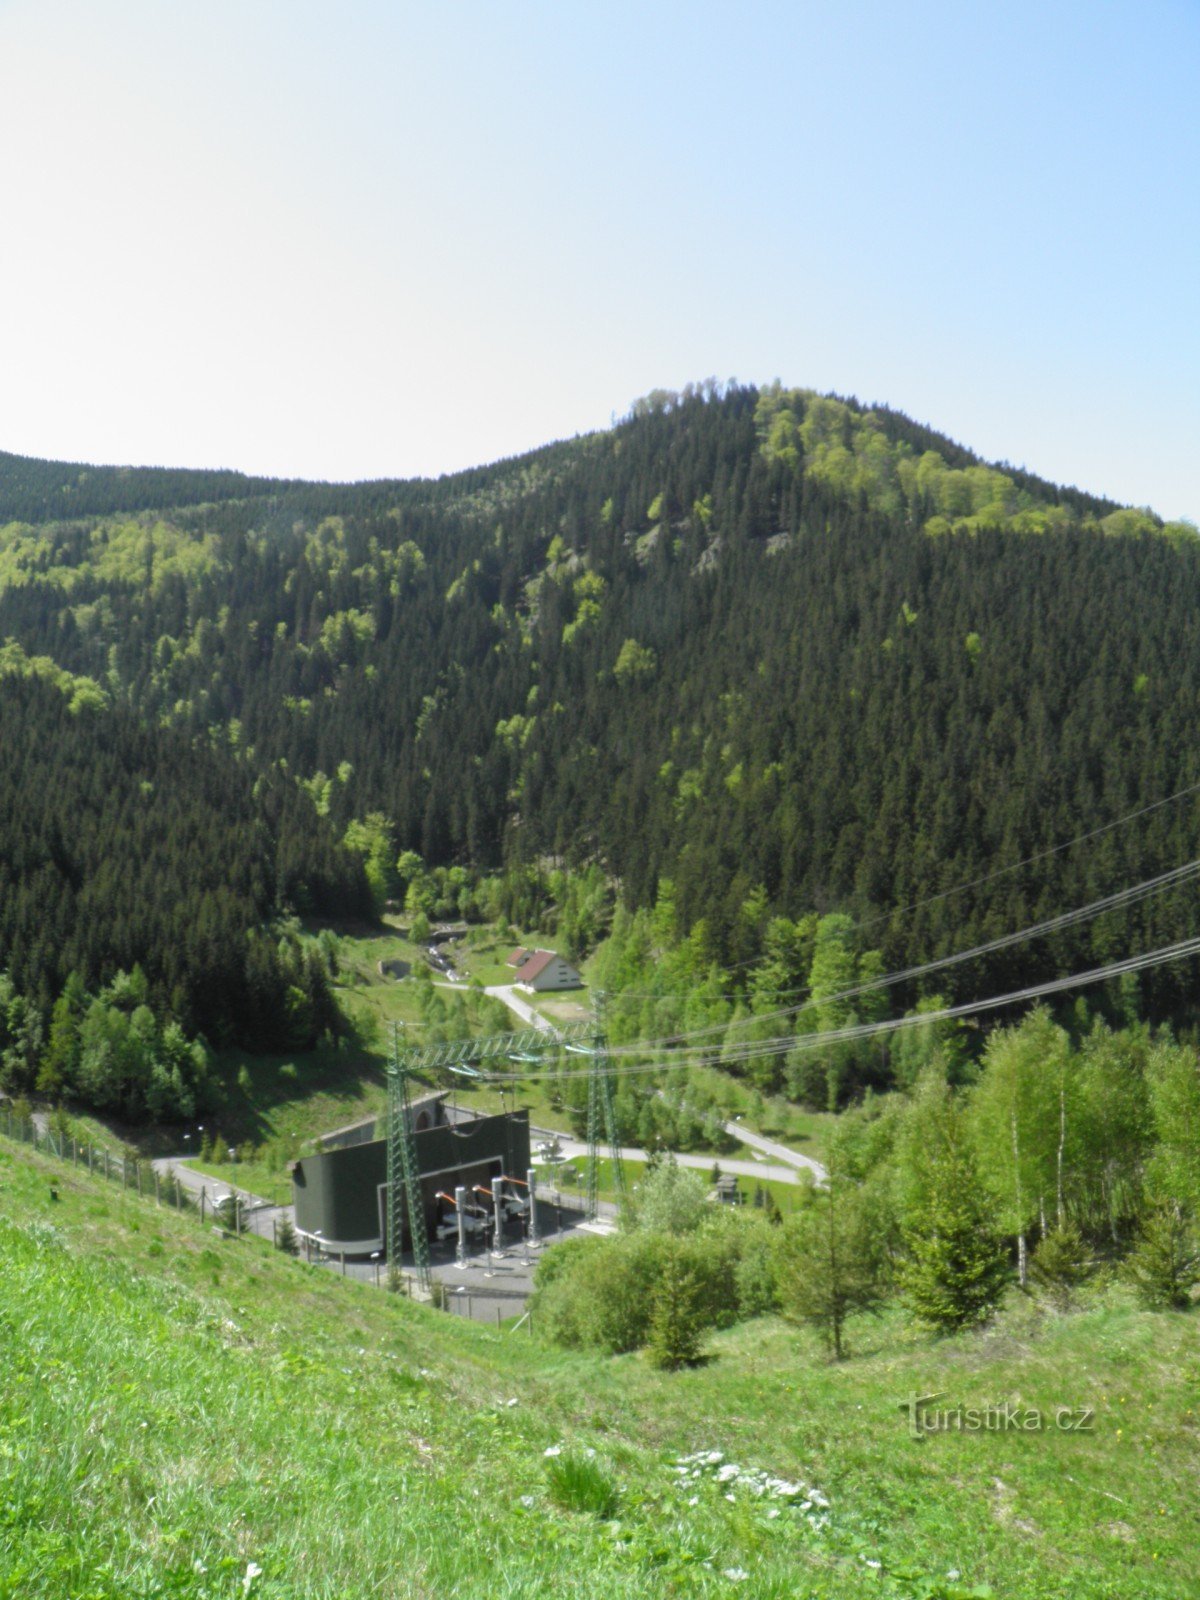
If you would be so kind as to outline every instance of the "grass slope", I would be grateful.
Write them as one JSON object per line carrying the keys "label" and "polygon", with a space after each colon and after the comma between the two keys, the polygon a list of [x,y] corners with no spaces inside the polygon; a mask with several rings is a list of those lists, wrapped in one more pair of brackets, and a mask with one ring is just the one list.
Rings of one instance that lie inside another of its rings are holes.
{"label": "grass slope", "polygon": [[[738,1595],[766,1597],[965,1594],[987,1580],[997,1595],[1112,1600],[1194,1593],[1200,1360],[1197,1319],[1138,1313],[1116,1299],[1070,1318],[1011,1311],[991,1333],[933,1344],[893,1324],[857,1330],[857,1359],[832,1368],[807,1339],[770,1320],[713,1338],[708,1365],[673,1377],[654,1373],[638,1356],[609,1360],[554,1351],[520,1333],[496,1333],[291,1262],[256,1241],[228,1241],[20,1148],[0,1146],[0,1598],[260,1597]],[[1018,1398],[1024,1405],[1095,1404],[1094,1432],[909,1436],[897,1404],[913,1389],[969,1404]],[[714,1468],[681,1482],[675,1458],[699,1449],[824,1490],[830,1509],[748,1491],[740,1474],[718,1484]]]}

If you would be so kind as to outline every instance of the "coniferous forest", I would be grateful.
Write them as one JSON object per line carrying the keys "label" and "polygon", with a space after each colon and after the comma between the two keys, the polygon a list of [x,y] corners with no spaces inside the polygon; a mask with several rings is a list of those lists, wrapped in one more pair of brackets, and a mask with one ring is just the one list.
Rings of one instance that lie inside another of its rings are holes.
{"label": "coniferous forest", "polygon": [[[0,455],[0,953],[9,999],[0,1041],[7,1087],[29,1087],[65,991],[93,993],[136,969],[153,1014],[191,1036],[258,1049],[298,1047],[337,1026],[320,960],[278,930],[282,917],[366,917],[379,894],[352,842],[368,818],[429,865],[534,876],[550,867],[600,870],[629,918],[655,911],[699,971],[746,972],[778,947],[780,922],[845,913],[891,969],[982,942],[1189,861],[1198,851],[1195,795],[1070,851],[1044,852],[1200,782],[1200,541],[1193,530],[992,464],[895,412],[797,391],[710,385],[640,401],[616,428],[442,480],[334,485],[247,479],[237,474],[70,466]],[[1007,990],[1190,934],[1190,886],[1035,944],[1019,944],[938,976],[937,991],[952,999]],[[1195,1024],[1196,965],[1180,963],[1145,974],[1133,1003],[1149,1019]],[[806,982],[812,943],[772,967],[779,989]]]}

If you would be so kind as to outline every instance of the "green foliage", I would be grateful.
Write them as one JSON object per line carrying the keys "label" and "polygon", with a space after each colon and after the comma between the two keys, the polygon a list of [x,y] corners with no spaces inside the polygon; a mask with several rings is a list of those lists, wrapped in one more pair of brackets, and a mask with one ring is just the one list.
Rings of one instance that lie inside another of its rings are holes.
{"label": "green foliage", "polygon": [[1087,1280],[1093,1268],[1093,1261],[1078,1228],[1068,1220],[1048,1231],[1039,1242],[1031,1261],[1031,1276],[1061,1311],[1069,1308],[1078,1290]]}
{"label": "green foliage", "polygon": [[343,840],[344,846],[364,857],[364,868],[376,914],[381,915],[388,899],[397,884],[396,862],[396,847],[392,825],[384,815],[376,812],[361,820],[353,820],[348,824]]}
{"label": "green foliage", "polygon": [[1139,1237],[1126,1263],[1126,1273],[1141,1303],[1151,1310],[1184,1310],[1190,1305],[1192,1289],[1200,1282],[1200,1255],[1194,1227],[1180,1205],[1167,1201],[1154,1206],[1144,1217]]}
{"label": "green foliage", "polygon": [[850,1315],[877,1311],[885,1296],[885,1271],[880,1230],[868,1198],[835,1175],[826,1191],[805,1211],[786,1220],[779,1232],[778,1298],[785,1315],[817,1329],[838,1361],[845,1355],[845,1327]]}
{"label": "green foliage", "polygon": [[39,678],[51,684],[65,697],[70,711],[73,715],[85,710],[98,711],[108,706],[108,697],[98,682],[91,678],[72,674],[62,669],[48,656],[28,656],[16,640],[9,640],[0,646],[0,678],[11,677]]}
{"label": "green foliage", "polygon": [[984,1197],[958,1107],[943,1100],[937,1120],[929,1127],[928,1186],[904,1218],[905,1257],[899,1266],[899,1281],[906,1303],[920,1322],[945,1333],[984,1320],[999,1303],[1009,1272],[1007,1254],[992,1228],[991,1209]]}
{"label": "green foliage", "polygon": [[[736,1315],[735,1250],[720,1247],[706,1230],[679,1238],[640,1230],[609,1238],[578,1241],[552,1252],[539,1263],[532,1306],[537,1323],[551,1340],[566,1347],[620,1353],[642,1348],[649,1340],[657,1305],[664,1304],[679,1311],[679,1326],[694,1331],[727,1323]],[[663,1301],[659,1292],[668,1274],[672,1282]]]}
{"label": "green foliage", "polygon": [[708,1323],[702,1286],[686,1254],[677,1245],[666,1248],[660,1273],[654,1290],[646,1339],[647,1354],[651,1364],[661,1369],[673,1371],[695,1363],[699,1357],[702,1335]]}
{"label": "green foliage", "polygon": [[669,1157],[647,1168],[636,1185],[636,1191],[631,1193],[623,1219],[627,1226],[648,1233],[655,1233],[675,1237],[694,1232],[699,1226],[705,1214],[708,1190],[703,1180],[693,1169],[680,1166]]}
{"label": "green foliage", "polygon": [[622,684],[647,680],[653,678],[657,667],[657,657],[652,649],[632,639],[626,639],[622,644],[613,668],[614,677]]}

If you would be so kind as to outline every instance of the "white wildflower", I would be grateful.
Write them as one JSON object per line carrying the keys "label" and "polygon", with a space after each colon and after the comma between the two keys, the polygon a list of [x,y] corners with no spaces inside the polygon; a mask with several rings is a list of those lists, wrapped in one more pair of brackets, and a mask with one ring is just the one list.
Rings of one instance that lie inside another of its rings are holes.
{"label": "white wildflower", "polygon": [[745,1569],[739,1568],[728,1568],[723,1570],[723,1576],[728,1580],[737,1582],[744,1581],[749,1578],[749,1573]]}
{"label": "white wildflower", "polygon": [[518,1397],[512,1397],[507,1400],[506,1404],[508,1408],[516,1407],[520,1403]]}
{"label": "white wildflower", "polygon": [[550,1458],[559,1456],[562,1452],[562,1445],[556,1445],[547,1448],[544,1452],[544,1457]]}
{"label": "white wildflower", "polygon": [[263,1569],[256,1563],[251,1561],[247,1566],[242,1582],[244,1594],[248,1596],[257,1579],[262,1575]]}

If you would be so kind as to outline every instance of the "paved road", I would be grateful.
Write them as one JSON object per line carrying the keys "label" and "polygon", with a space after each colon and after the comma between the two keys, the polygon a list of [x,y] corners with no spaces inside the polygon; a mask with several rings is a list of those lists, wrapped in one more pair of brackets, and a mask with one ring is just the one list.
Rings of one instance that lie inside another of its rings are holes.
{"label": "paved road", "polygon": [[[718,1156],[676,1153],[673,1160],[680,1166],[710,1172],[715,1162],[723,1173],[760,1178],[785,1183],[798,1183],[796,1166],[767,1164],[763,1162]],[[565,1160],[586,1159],[588,1149],[586,1143],[560,1134],[556,1135]],[[644,1162],[649,1159],[649,1153],[641,1148],[622,1147],[620,1151],[623,1161]],[[602,1147],[601,1154],[605,1153],[606,1147]]]}
{"label": "paved road", "polygon": [[513,985],[487,986],[484,992],[489,996],[500,1000],[528,1027],[552,1034],[556,1031],[550,1022],[539,1013],[525,1000],[516,994]]}
{"label": "paved road", "polygon": [[[827,1179],[826,1169],[815,1159],[751,1131],[739,1121],[724,1124],[726,1131],[734,1138],[771,1158],[775,1165],[765,1165],[757,1161],[719,1158],[722,1171],[735,1175],[756,1176],[782,1182],[797,1182],[796,1169],[807,1169],[819,1185]],[[486,994],[502,1001],[523,1022],[548,1034],[556,1031],[551,1024],[516,993],[510,984],[486,988]],[[678,1165],[711,1169],[713,1157],[675,1154]],[[587,1154],[587,1148],[559,1132],[558,1136],[565,1155],[571,1158]],[[630,1147],[621,1150],[623,1158],[635,1161],[648,1160],[648,1152]]]}
{"label": "paved road", "polygon": [[226,1179],[215,1179],[209,1175],[197,1172],[188,1165],[185,1156],[155,1158],[152,1163],[153,1169],[163,1177],[178,1178],[184,1189],[198,1197],[202,1192],[206,1198],[206,1206],[210,1206],[215,1198],[236,1189],[242,1200],[242,1227],[248,1231],[273,1240],[276,1222],[286,1217],[294,1222],[293,1206],[276,1206]]}
{"label": "paved road", "polygon": [[724,1124],[729,1134],[778,1162],[783,1162],[793,1167],[806,1169],[812,1172],[816,1183],[823,1183],[827,1177],[826,1169],[816,1160],[750,1130],[740,1120]]}

